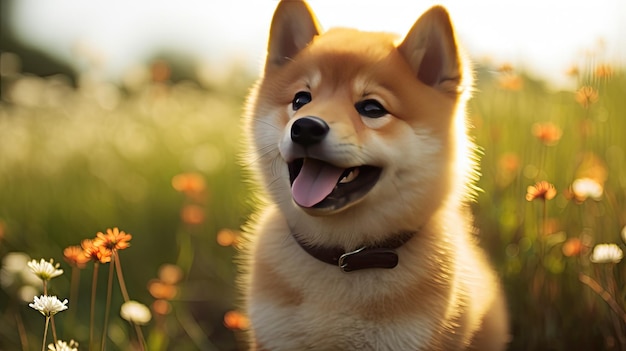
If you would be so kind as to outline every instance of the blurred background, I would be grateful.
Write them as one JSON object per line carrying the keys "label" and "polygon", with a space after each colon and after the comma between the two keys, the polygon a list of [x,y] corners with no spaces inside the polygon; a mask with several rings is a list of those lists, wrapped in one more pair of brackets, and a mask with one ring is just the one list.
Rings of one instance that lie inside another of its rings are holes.
{"label": "blurred background", "polygon": [[[0,18],[0,256],[0,350],[35,350],[41,345],[44,319],[27,305],[42,291],[41,283],[28,274],[27,259],[53,258],[66,272],[49,283],[51,293],[69,299],[69,309],[55,317],[59,339],[75,339],[87,350],[94,264],[76,268],[64,260],[64,249],[116,226],[133,236],[130,247],[118,253],[129,296],[151,308],[152,320],[142,327],[148,350],[245,350],[246,317],[239,313],[236,258],[239,229],[254,208],[252,193],[239,164],[242,107],[248,90],[260,72],[270,21],[277,1],[158,1],[2,0]],[[477,78],[476,94],[469,107],[473,135],[481,149],[482,191],[472,205],[482,245],[487,249],[507,291],[513,324],[512,350],[626,350],[626,267],[620,256],[594,257],[597,244],[611,244],[622,253],[626,243],[626,74],[626,3],[618,0],[601,0],[584,6],[565,1],[456,1],[439,1],[450,10],[460,38],[474,62]],[[433,1],[317,1],[309,1],[324,28],[343,26],[404,34]],[[107,334],[107,350],[140,349],[135,329],[118,315],[123,299],[118,282],[114,280]],[[107,293],[108,266],[103,264],[97,277],[95,326],[102,331]],[[557,195],[549,195],[538,182],[547,181]]]}

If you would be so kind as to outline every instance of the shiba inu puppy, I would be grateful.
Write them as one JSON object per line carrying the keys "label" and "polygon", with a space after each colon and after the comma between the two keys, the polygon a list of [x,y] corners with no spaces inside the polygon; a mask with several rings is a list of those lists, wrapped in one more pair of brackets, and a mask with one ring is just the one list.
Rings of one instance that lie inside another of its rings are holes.
{"label": "shiba inu puppy", "polygon": [[279,351],[318,350],[504,350],[508,339],[507,312],[497,279],[474,241],[471,217],[466,205],[476,173],[473,146],[466,134],[464,108],[472,78],[461,55],[447,11],[435,6],[421,16],[403,39],[387,33],[366,33],[351,29],[332,29],[324,33],[305,1],[280,1],[272,22],[264,72],[248,99],[246,127],[249,148],[246,161],[268,201],[247,226],[248,240],[244,245],[244,279],[247,312],[251,323],[251,346],[253,350]]}

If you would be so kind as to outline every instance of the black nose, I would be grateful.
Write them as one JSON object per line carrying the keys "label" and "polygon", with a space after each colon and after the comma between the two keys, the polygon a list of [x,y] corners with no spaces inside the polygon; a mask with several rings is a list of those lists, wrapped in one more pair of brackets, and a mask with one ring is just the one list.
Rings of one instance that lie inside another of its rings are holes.
{"label": "black nose", "polygon": [[330,128],[326,122],[320,118],[311,116],[309,117],[302,117],[294,122],[291,129],[291,137],[292,141],[303,146],[308,146],[316,144],[322,141],[327,134]]}

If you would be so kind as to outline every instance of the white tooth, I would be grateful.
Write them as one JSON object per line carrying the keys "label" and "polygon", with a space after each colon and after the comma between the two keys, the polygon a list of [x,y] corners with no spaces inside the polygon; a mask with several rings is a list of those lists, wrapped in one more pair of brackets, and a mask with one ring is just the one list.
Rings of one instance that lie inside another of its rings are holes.
{"label": "white tooth", "polygon": [[359,173],[359,169],[357,168],[356,168],[352,170],[348,175],[341,179],[339,183],[348,183],[356,179]]}

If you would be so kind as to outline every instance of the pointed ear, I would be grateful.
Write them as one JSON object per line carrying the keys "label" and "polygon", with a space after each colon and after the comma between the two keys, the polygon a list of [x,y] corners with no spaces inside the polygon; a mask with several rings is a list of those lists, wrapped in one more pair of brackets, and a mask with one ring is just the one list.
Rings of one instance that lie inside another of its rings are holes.
{"label": "pointed ear", "polygon": [[311,42],[315,36],[320,34],[321,29],[313,13],[307,4],[303,1],[284,0],[279,3],[274,15],[271,26],[268,48],[268,55],[266,61],[266,70],[271,67],[280,67],[291,59]]}
{"label": "pointed ear", "polygon": [[441,87],[441,83],[453,81],[456,87],[461,82],[462,66],[452,25],[447,10],[440,6],[435,6],[423,14],[415,23],[398,48],[416,74],[419,80],[430,86],[449,90],[450,84]]}

